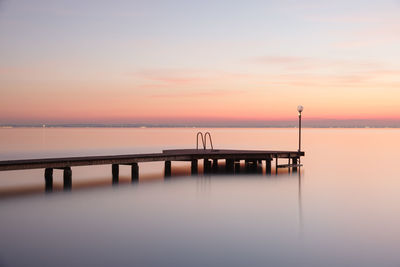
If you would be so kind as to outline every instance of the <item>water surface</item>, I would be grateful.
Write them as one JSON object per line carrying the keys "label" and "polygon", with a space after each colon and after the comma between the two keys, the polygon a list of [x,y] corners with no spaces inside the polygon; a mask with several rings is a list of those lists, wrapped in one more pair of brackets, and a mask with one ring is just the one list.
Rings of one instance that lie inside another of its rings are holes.
{"label": "water surface", "polygon": [[[1,214],[0,243],[0,266],[194,266],[400,266],[400,232],[400,182],[398,172],[398,158],[400,130],[388,129],[305,129],[303,143],[306,154],[301,172],[290,174],[284,169],[277,175],[204,176],[190,177],[190,163],[173,163],[172,178],[164,181],[162,163],[140,163],[140,183],[131,185],[128,167],[121,167],[121,184],[111,187],[111,166],[74,167],[72,192],[62,192],[62,173],[55,171],[55,193],[44,194],[43,170],[33,170],[0,172],[0,210]],[[195,144],[195,134],[200,129],[0,129],[0,159],[13,159],[39,157],[95,155],[129,153],[156,152],[170,148],[192,148]],[[211,131],[215,148],[271,149],[295,150],[297,146],[297,129],[205,129]]]}

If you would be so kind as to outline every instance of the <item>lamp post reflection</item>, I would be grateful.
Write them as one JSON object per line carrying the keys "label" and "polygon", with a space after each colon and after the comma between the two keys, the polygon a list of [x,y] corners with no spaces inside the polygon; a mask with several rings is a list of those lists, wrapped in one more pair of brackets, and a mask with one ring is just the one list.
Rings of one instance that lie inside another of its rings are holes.
{"label": "lamp post reflection", "polygon": [[299,227],[299,237],[302,237],[303,235],[304,227],[303,222],[303,218],[302,199],[302,179],[301,172],[301,168],[299,165],[298,172],[298,209]]}

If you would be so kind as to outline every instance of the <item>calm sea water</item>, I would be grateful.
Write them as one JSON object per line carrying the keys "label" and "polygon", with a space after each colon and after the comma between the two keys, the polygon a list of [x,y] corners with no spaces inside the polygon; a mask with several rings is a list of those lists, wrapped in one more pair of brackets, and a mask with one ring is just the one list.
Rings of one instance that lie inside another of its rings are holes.
{"label": "calm sea water", "polygon": [[[0,266],[400,266],[400,178],[399,173],[400,129],[304,129],[303,147],[306,153],[301,171],[293,175],[282,169],[278,175],[202,176],[190,177],[190,163],[173,163],[172,178],[164,181],[162,163],[140,163],[140,183],[130,184],[129,167],[120,167],[120,185],[111,187],[111,166],[74,167],[72,192],[62,192],[62,172],[55,171],[55,193],[44,194],[43,170],[32,170],[0,172]],[[0,160],[42,157],[155,152],[170,148],[194,148],[196,131],[203,130],[211,131],[215,148],[272,149],[297,150],[297,129],[71,129],[47,129],[0,129]]]}

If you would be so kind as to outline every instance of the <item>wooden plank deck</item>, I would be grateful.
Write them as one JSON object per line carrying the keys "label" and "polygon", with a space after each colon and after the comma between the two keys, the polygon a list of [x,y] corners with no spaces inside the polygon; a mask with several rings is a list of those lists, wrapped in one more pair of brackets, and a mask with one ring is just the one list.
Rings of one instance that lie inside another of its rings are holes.
{"label": "wooden plank deck", "polygon": [[280,151],[258,150],[241,150],[219,149],[214,150],[194,149],[177,149],[175,150],[165,150],[161,153],[134,154],[99,156],[72,157],[58,158],[47,158],[0,161],[0,171],[47,168],[64,168],[76,166],[102,165],[113,164],[129,164],[143,162],[168,161],[189,161],[207,158],[208,159],[219,159],[236,160],[259,159],[286,158],[296,158],[304,156],[304,152],[292,151]]}

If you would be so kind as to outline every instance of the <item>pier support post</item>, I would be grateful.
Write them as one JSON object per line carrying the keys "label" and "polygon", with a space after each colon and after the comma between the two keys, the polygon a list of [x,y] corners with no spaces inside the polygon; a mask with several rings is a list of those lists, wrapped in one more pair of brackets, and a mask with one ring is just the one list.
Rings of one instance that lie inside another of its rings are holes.
{"label": "pier support post", "polygon": [[112,164],[112,184],[118,184],[119,180],[119,165],[117,164]]}
{"label": "pier support post", "polygon": [[245,160],[245,172],[248,173],[255,173],[257,172],[258,160]]}
{"label": "pier support post", "polygon": [[276,154],[275,163],[276,175],[278,175],[278,157]]}
{"label": "pier support post", "polygon": [[297,167],[298,161],[296,157],[294,157],[293,159],[292,157],[292,162],[293,166],[292,169],[293,173],[296,173],[297,171]]}
{"label": "pier support post", "polygon": [[138,182],[139,180],[139,168],[138,163],[132,163],[131,166],[131,181],[134,182]]}
{"label": "pier support post", "polygon": [[211,169],[211,162],[210,160],[205,158],[203,162],[203,173],[206,174],[210,173]]}
{"label": "pier support post", "polygon": [[171,175],[171,161],[165,161],[165,166],[164,171],[165,177],[170,177]]}
{"label": "pier support post", "polygon": [[218,173],[218,159],[213,159],[213,162],[212,169],[214,173]]}
{"label": "pier support post", "polygon": [[197,175],[198,173],[198,160],[196,159],[192,159],[191,162],[191,174],[193,175]]}
{"label": "pier support post", "polygon": [[63,171],[63,180],[64,191],[70,191],[72,187],[72,171],[70,167],[65,167]]}
{"label": "pier support post", "polygon": [[258,160],[253,160],[251,166],[251,172],[253,173],[257,173],[258,165]]}
{"label": "pier support post", "polygon": [[249,160],[245,160],[245,173],[249,173],[250,168],[250,164]]}
{"label": "pier support post", "polygon": [[272,159],[266,159],[266,175],[271,175],[271,163]]}
{"label": "pier support post", "polygon": [[51,168],[46,168],[45,171],[45,191],[47,192],[51,192],[53,188],[53,169]]}
{"label": "pier support post", "polygon": [[234,164],[234,170],[235,174],[239,174],[240,172],[240,167],[241,169],[240,162],[240,161],[236,162]]}
{"label": "pier support post", "polygon": [[226,159],[226,172],[230,174],[234,173],[234,160],[232,159]]}

